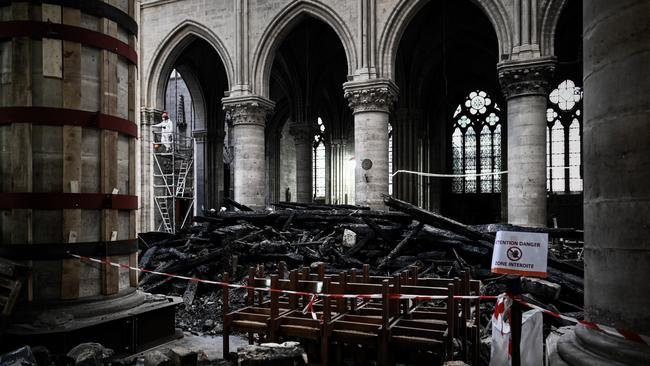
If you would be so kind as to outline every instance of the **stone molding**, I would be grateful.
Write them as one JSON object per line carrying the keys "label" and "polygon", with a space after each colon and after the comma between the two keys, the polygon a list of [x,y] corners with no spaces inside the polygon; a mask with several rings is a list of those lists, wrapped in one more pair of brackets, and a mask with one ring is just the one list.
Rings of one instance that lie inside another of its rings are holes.
{"label": "stone molding", "polygon": [[141,124],[144,125],[151,125],[156,124],[162,120],[162,111],[154,108],[142,107],[141,110]]}
{"label": "stone molding", "polygon": [[274,103],[267,99],[257,96],[245,96],[243,97],[228,97],[222,99],[223,108],[226,113],[226,119],[232,123],[232,126],[251,125],[265,127],[267,115],[273,111]]}
{"label": "stone molding", "polygon": [[504,97],[508,99],[515,97],[529,95],[545,95],[549,92],[551,83],[554,75],[556,63],[555,58],[544,58],[535,60],[521,61],[511,61],[498,64],[498,75]]}
{"label": "stone molding", "polygon": [[343,84],[344,92],[344,97],[348,100],[349,106],[355,114],[362,112],[389,112],[391,107],[397,98],[398,88],[392,80],[380,79],[374,79],[372,80],[347,82]]}

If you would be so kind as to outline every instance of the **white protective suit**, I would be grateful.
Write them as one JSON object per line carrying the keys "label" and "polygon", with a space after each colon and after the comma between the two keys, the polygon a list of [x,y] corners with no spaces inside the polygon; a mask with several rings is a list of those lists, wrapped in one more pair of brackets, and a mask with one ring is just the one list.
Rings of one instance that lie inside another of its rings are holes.
{"label": "white protective suit", "polygon": [[159,123],[151,126],[154,127],[161,127],[161,142],[165,147],[166,151],[171,151],[172,146],[171,145],[173,141],[173,122],[169,119],[164,119]]}

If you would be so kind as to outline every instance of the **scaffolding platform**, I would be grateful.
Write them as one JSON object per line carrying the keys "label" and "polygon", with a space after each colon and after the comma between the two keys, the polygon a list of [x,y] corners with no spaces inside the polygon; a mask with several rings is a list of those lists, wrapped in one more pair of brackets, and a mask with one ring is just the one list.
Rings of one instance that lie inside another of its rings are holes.
{"label": "scaffolding platform", "polygon": [[166,134],[154,131],[153,153],[154,169],[153,176],[154,200],[157,211],[156,222],[159,222],[157,230],[170,233],[174,233],[187,225],[194,207],[194,147],[192,138],[178,134]]}

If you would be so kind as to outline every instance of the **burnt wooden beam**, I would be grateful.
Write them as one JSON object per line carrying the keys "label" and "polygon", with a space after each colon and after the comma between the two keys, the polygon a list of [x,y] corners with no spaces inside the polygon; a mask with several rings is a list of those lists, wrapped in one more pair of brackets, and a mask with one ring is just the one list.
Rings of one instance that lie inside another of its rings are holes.
{"label": "burnt wooden beam", "polygon": [[424,226],[425,223],[419,222],[417,226],[412,230],[408,234],[405,238],[392,249],[390,253],[381,260],[379,264],[379,268],[385,267],[389,261],[393,259],[403,248],[417,236]]}
{"label": "burnt wooden beam", "polygon": [[224,197],[224,203],[225,203],[240,210],[241,211],[254,211],[253,209],[234,200],[226,197],[225,199]]}
{"label": "burnt wooden beam", "polygon": [[[387,195],[383,195],[385,204],[390,207],[410,215],[415,219],[421,222],[457,233],[471,239],[476,240],[476,244],[487,248],[491,251],[493,247],[495,236],[490,234],[484,233],[469,226],[436,213],[427,211],[403,201],[399,200]],[[565,272],[580,276],[584,276],[584,269],[576,265],[555,259],[549,256],[548,261],[549,266]]]}

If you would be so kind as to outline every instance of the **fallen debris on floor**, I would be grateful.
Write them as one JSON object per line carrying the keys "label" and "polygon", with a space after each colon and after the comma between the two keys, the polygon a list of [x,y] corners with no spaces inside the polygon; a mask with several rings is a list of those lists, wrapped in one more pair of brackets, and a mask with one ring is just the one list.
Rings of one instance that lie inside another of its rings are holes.
{"label": "fallen debris on floor", "polygon": [[[215,212],[194,218],[195,225],[173,235],[154,233],[141,234],[142,250],[140,257],[140,268],[220,282],[223,273],[228,272],[231,282],[242,284],[250,267],[256,267],[260,273],[286,273],[290,270],[308,267],[313,271],[323,262],[325,273],[335,273],[369,264],[373,275],[393,275],[410,266],[417,266],[421,277],[455,278],[463,271],[469,271],[471,278],[482,281],[481,294],[496,295],[505,291],[505,277],[490,272],[490,261],[495,231],[502,230],[541,231],[549,233],[552,242],[549,257],[549,275],[547,280],[523,279],[524,300],[552,311],[566,313],[582,319],[583,284],[580,257],[582,232],[571,229],[529,229],[500,224],[469,226],[387,196],[384,201],[392,211],[373,211],[365,207],[316,204],[278,203],[273,211],[249,211],[230,202],[238,211]],[[177,310],[177,327],[195,334],[220,334],[222,330],[221,288],[195,282],[145,273],[139,281],[143,291],[183,296],[184,305]],[[493,302],[481,302],[481,322],[483,338],[488,336],[484,330],[493,311]],[[230,305],[234,308],[244,304],[245,291],[230,291]],[[549,317],[545,323],[546,330],[566,325],[565,321]]]}

